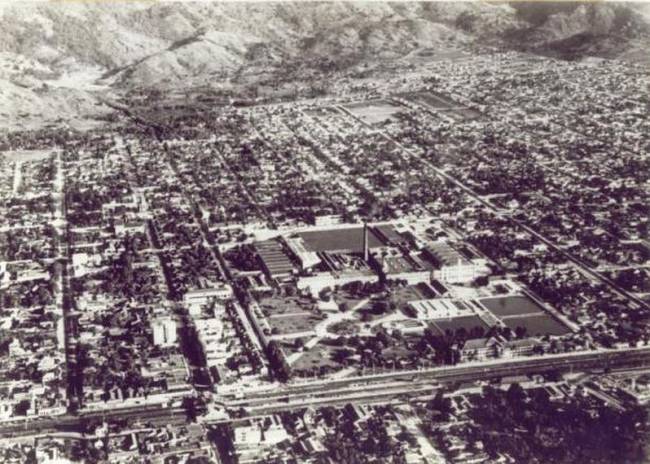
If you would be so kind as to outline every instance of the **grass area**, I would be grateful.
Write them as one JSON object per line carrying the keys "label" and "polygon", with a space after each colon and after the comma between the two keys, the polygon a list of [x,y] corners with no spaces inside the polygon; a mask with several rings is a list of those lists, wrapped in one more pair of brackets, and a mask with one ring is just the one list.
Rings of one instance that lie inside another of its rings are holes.
{"label": "grass area", "polygon": [[460,106],[460,105],[447,96],[438,93],[432,92],[419,92],[415,93],[411,93],[404,95],[409,99],[420,103],[424,103],[430,107],[437,110],[453,108]]}
{"label": "grass area", "polygon": [[398,308],[402,308],[406,307],[408,302],[418,300],[434,298],[436,296],[425,284],[418,284],[416,285],[411,285],[404,287],[397,288],[392,291],[391,298],[396,304]]}
{"label": "grass area", "polygon": [[408,356],[414,352],[409,349],[404,345],[397,345],[389,347],[382,351],[382,356],[389,362],[393,360],[397,360]]}
{"label": "grass area", "polygon": [[357,321],[349,320],[342,321],[336,322],[326,327],[327,332],[331,334],[341,336],[341,335],[350,336],[359,333],[359,325]]}
{"label": "grass area", "polygon": [[298,373],[302,370],[310,370],[316,368],[337,370],[343,367],[332,359],[332,355],[336,348],[330,347],[322,344],[318,344],[302,354],[291,367],[294,372]]}
{"label": "grass area", "polygon": [[478,316],[464,316],[448,319],[443,319],[435,320],[432,324],[433,328],[438,330],[441,335],[445,334],[447,330],[454,332],[459,329],[463,328],[468,332],[476,327],[480,327],[487,331],[488,327]]}
{"label": "grass area", "polygon": [[269,317],[288,314],[298,314],[307,311],[311,311],[312,307],[314,306],[310,299],[306,298],[292,297],[283,297],[275,296],[273,297],[264,298],[259,304],[265,314]]}
{"label": "grass area", "polygon": [[455,101],[449,96],[435,92],[413,92],[401,94],[400,96],[415,103],[422,104],[436,111],[446,114],[459,121],[479,118],[482,114],[476,110],[468,108],[461,104]]}
{"label": "grass area", "polygon": [[565,335],[571,331],[564,325],[551,316],[544,314],[533,314],[535,315],[521,316],[515,316],[504,318],[503,321],[510,329],[514,330],[518,327],[525,327],[529,336],[536,336],[551,335],[556,336]]}
{"label": "grass area", "polygon": [[543,313],[543,308],[526,296],[506,296],[504,297],[484,298],[479,300],[488,310],[498,317],[522,315],[528,315],[538,313]]}
{"label": "grass area", "polygon": [[368,124],[376,124],[392,119],[393,115],[401,110],[400,107],[385,100],[373,100],[369,101],[345,105],[348,110],[356,116]]}
{"label": "grass area", "polygon": [[[326,251],[334,252],[335,251],[342,251],[361,252],[363,249],[363,227],[351,227],[353,228],[336,229],[302,232],[298,235],[303,239],[306,250],[315,252]],[[368,242],[369,248],[374,248],[383,246],[381,240],[369,229],[368,236]]]}
{"label": "grass area", "polygon": [[279,317],[272,317],[267,319],[272,329],[273,333],[277,330],[277,334],[293,334],[313,330],[314,328],[322,319],[309,312],[308,314],[302,314],[290,315]]}
{"label": "grass area", "polygon": [[336,303],[340,305],[340,304],[345,303],[350,311],[356,307],[363,299],[358,297],[353,296],[345,291],[341,290],[333,294],[333,298]]}

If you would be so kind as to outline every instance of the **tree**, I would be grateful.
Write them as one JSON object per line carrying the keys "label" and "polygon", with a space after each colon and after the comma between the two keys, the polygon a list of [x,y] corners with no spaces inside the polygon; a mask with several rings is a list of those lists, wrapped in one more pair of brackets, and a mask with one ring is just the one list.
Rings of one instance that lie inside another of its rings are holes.
{"label": "tree", "polygon": [[489,281],[487,277],[485,276],[479,276],[474,280],[473,285],[476,287],[483,287],[488,285]]}
{"label": "tree", "polygon": [[428,405],[430,409],[438,411],[446,421],[448,419],[452,411],[452,404],[451,399],[445,396],[442,389],[438,389],[435,395],[433,400]]}
{"label": "tree", "polygon": [[319,292],[319,296],[321,300],[326,302],[331,300],[331,290],[329,287],[325,287]]}
{"label": "tree", "polygon": [[334,361],[340,364],[344,364],[348,358],[352,356],[354,353],[354,351],[348,348],[340,348],[342,349],[338,349],[333,353],[332,357]]}
{"label": "tree", "polygon": [[277,376],[279,380],[283,381],[287,381],[291,375],[291,370],[287,362],[277,341],[275,339],[269,343],[268,348],[268,356],[270,364]]}
{"label": "tree", "polygon": [[389,304],[385,301],[381,300],[383,301],[378,301],[372,306],[374,314],[383,314],[388,311],[389,307]]}
{"label": "tree", "polygon": [[516,404],[522,403],[527,396],[525,391],[518,382],[513,382],[509,387],[507,391],[507,398],[509,402]]}
{"label": "tree", "polygon": [[21,400],[21,401],[14,405],[14,409],[13,414],[19,416],[25,416],[30,406],[30,401],[28,400]]}
{"label": "tree", "polygon": [[188,422],[195,422],[198,414],[197,401],[194,397],[184,397],[182,401],[182,406],[185,411]]}

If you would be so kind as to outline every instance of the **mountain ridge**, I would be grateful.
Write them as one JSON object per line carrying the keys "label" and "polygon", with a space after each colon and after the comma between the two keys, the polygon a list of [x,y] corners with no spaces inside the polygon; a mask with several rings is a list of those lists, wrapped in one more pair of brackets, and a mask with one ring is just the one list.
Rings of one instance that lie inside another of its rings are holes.
{"label": "mountain ridge", "polygon": [[[377,61],[399,59],[420,48],[439,50],[476,44],[489,44],[504,49],[515,49],[573,59],[594,54],[607,57],[634,56],[634,49],[648,45],[650,11],[637,4],[544,2],[542,6],[536,4],[475,1],[457,3],[435,2],[337,2],[166,2],[109,4],[94,2],[0,4],[0,103],[9,106],[23,105],[21,113],[39,115],[29,108],[37,101],[56,103],[62,92],[79,92],[78,105],[71,106],[74,112],[95,110],[95,94],[139,87],[173,87],[227,81],[253,70],[267,69],[269,73],[281,72],[290,64],[333,62],[346,66],[362,60]],[[0,109],[0,118],[10,122],[17,112]],[[47,109],[47,103],[38,106]]]}

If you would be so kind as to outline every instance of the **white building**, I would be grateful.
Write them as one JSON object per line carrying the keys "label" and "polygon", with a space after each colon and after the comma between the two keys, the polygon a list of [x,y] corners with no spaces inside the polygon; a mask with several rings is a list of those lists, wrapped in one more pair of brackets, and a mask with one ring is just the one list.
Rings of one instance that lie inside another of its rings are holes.
{"label": "white building", "polygon": [[219,369],[225,361],[228,356],[227,344],[223,342],[223,322],[215,317],[210,319],[202,319],[195,321],[195,325],[198,339],[201,344],[206,357],[206,364],[210,367],[215,367]]}
{"label": "white building", "polygon": [[164,347],[175,346],[177,339],[177,328],[176,323],[171,317],[166,317],[155,320],[152,324],[153,334],[153,341],[155,345]]}
{"label": "white building", "polygon": [[225,301],[231,299],[234,295],[232,287],[226,284],[220,284],[215,287],[191,290],[185,293],[183,297],[183,301],[184,305],[188,310],[191,316],[195,317],[200,315],[202,307],[210,303],[217,301]]}
{"label": "white building", "polygon": [[465,302],[446,298],[418,300],[409,302],[408,306],[413,316],[420,320],[446,319],[466,316],[470,316],[475,314],[474,310]]}
{"label": "white building", "polygon": [[423,250],[423,255],[429,259],[435,266],[433,273],[433,277],[443,282],[452,283],[469,283],[481,275],[490,275],[490,270],[486,264],[485,260],[480,258],[470,259],[455,249],[445,242],[432,242]]}
{"label": "white building", "polygon": [[240,463],[259,462],[271,457],[272,453],[277,453],[276,445],[290,437],[289,436],[278,416],[273,415],[253,420],[249,425],[242,426],[234,428],[234,438],[233,442],[238,461]]}

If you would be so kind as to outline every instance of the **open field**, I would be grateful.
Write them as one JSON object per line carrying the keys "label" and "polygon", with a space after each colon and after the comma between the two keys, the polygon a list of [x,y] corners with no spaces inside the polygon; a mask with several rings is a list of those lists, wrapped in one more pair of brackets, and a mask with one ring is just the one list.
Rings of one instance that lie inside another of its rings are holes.
{"label": "open field", "polygon": [[423,91],[421,92],[413,92],[398,94],[398,96],[415,103],[428,107],[437,112],[448,116],[459,121],[469,120],[478,118],[483,115],[474,109],[468,108],[461,104],[455,101],[449,96],[440,93]]}
{"label": "open field", "polygon": [[453,109],[443,110],[442,112],[449,115],[455,119],[460,120],[469,120],[478,118],[483,115],[475,110],[468,108],[455,108]]}
{"label": "open field", "polygon": [[[363,227],[353,227],[355,228],[336,229],[317,231],[302,232],[299,234],[304,242],[305,248],[309,251],[319,252],[324,251],[334,252],[338,251],[361,252],[363,249]],[[368,232],[368,242],[369,248],[376,248],[384,245],[379,239],[370,229]]]}
{"label": "open field", "polygon": [[416,103],[424,104],[435,110],[443,110],[460,107],[461,105],[453,100],[449,97],[435,92],[409,92],[398,95],[401,97]]}
{"label": "open field", "polygon": [[322,320],[310,313],[303,313],[301,314],[296,314],[281,316],[271,317],[267,319],[274,332],[275,332],[277,328],[278,335],[289,335],[313,330],[316,324]]}
{"label": "open field", "polygon": [[312,305],[311,301],[307,299],[293,296],[295,297],[274,297],[264,298],[260,303],[260,307],[269,318],[277,315],[294,314],[302,313],[311,309]]}
{"label": "open field", "polygon": [[423,284],[417,284],[395,289],[392,296],[393,301],[395,301],[397,306],[401,308],[406,306],[408,302],[419,300],[434,298],[436,296],[429,287]]}
{"label": "open field", "polygon": [[406,59],[412,62],[423,63],[445,61],[454,61],[467,59],[470,55],[463,51],[454,49],[444,50],[440,50],[436,48],[422,48],[410,54]]}
{"label": "open field", "polygon": [[371,100],[369,101],[344,105],[346,108],[356,116],[368,124],[377,124],[392,119],[394,114],[400,111],[399,107],[385,100]]}
{"label": "open field", "polygon": [[38,161],[46,159],[53,154],[53,150],[49,149],[45,150],[11,150],[0,153],[0,156],[5,158],[7,161],[22,162]]}
{"label": "open field", "polygon": [[558,336],[568,334],[570,330],[550,315],[544,314],[533,314],[535,315],[521,316],[513,316],[501,319],[510,329],[514,330],[520,326],[526,328],[528,336],[549,335]]}
{"label": "open field", "polygon": [[501,297],[482,298],[480,301],[490,312],[503,321],[503,323],[513,330],[520,326],[526,328],[528,335],[532,336],[543,335],[563,335],[571,332],[566,326],[544,311],[542,307],[526,296],[507,296]]}
{"label": "open field", "polygon": [[448,330],[454,332],[459,329],[463,328],[468,332],[476,327],[480,327],[487,331],[488,327],[478,316],[463,316],[455,318],[435,320],[432,325],[442,336]]}
{"label": "open field", "polygon": [[504,297],[500,297],[484,298],[479,300],[487,309],[498,317],[528,315],[539,313],[543,313],[543,309],[537,304],[529,298],[525,296],[506,296]]}
{"label": "open field", "polygon": [[321,369],[319,368],[330,369],[335,369],[343,367],[332,359],[331,359],[333,352],[337,349],[320,343],[309,350],[302,353],[298,359],[291,366],[294,372],[298,373],[302,370]]}

